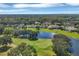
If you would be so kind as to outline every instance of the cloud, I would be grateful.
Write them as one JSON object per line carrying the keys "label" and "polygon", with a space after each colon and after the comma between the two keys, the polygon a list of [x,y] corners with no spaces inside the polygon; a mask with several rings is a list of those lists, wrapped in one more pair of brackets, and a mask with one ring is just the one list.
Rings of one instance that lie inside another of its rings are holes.
{"label": "cloud", "polygon": [[3,4],[1,2],[0,7],[3,8],[7,8],[11,6],[4,4]]}
{"label": "cloud", "polygon": [[49,4],[15,4],[14,7],[17,8],[21,8],[32,7],[49,7],[53,5]]}
{"label": "cloud", "polygon": [[[79,3],[76,4],[76,3],[50,3],[50,4],[49,3],[13,3],[13,4],[5,4],[4,2],[3,4],[0,4],[0,14],[16,14],[17,13],[17,14],[35,14],[35,13],[38,13],[39,14],[39,13],[44,13],[44,14],[49,13],[50,14],[50,13],[65,13],[65,14],[70,12],[70,13],[79,13],[79,7],[73,7],[73,6],[79,6]],[[49,10],[48,7],[50,7]],[[60,7],[61,5],[62,7]],[[28,7],[30,7],[29,9]],[[55,7],[57,7],[55,8]],[[65,7],[66,7],[66,8]],[[72,7],[72,8],[71,8]]]}
{"label": "cloud", "polygon": [[53,3],[51,4],[44,3],[41,3],[37,4],[13,4],[15,5],[12,7],[16,8],[23,8],[32,7],[37,8],[44,7],[42,8],[47,7],[55,7],[60,6],[64,6],[64,4]]}
{"label": "cloud", "polygon": [[7,4],[3,3],[3,5],[1,2],[0,6],[0,10],[2,8],[16,8],[14,9],[19,8],[25,8],[29,7],[34,8],[40,8],[53,7],[66,6],[66,5],[75,6],[79,6],[79,3],[30,3],[32,4],[26,3],[18,3],[14,4],[16,3],[9,5],[11,4]]}
{"label": "cloud", "polygon": [[68,5],[75,6],[79,6],[79,3],[67,3]]}
{"label": "cloud", "polygon": [[22,12],[28,9],[12,9],[10,10],[0,9],[0,13],[4,13],[8,12],[12,13],[10,12]]}
{"label": "cloud", "polygon": [[53,4],[45,3],[30,3],[32,4],[28,3],[17,3],[9,4],[1,3],[0,5],[0,9],[3,8],[25,8],[30,7],[35,8],[39,8],[43,7],[41,8],[51,7],[64,6],[64,4],[60,3],[51,3]]}

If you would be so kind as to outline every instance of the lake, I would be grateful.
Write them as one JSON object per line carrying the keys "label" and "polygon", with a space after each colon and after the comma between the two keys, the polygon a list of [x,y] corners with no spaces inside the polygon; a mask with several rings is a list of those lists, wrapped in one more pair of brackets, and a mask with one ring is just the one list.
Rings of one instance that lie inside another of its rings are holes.
{"label": "lake", "polygon": [[79,56],[79,39],[71,39],[71,41],[72,47],[71,47],[73,50],[73,52],[72,52],[74,56]]}
{"label": "lake", "polygon": [[38,38],[47,39],[52,39],[54,37],[55,33],[45,32],[39,32],[38,37]]}
{"label": "lake", "polygon": [[[79,39],[77,39],[69,38],[71,39],[70,44],[71,42],[72,47],[70,48],[72,55],[77,56],[79,56]],[[38,38],[47,39],[52,39],[56,33],[45,32],[41,32],[38,34]]]}

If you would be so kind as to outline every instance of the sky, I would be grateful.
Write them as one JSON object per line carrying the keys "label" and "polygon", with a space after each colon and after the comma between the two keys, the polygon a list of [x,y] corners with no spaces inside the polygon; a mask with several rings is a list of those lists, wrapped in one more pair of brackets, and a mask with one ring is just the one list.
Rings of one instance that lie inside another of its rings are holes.
{"label": "sky", "polygon": [[0,14],[79,14],[79,3],[0,3]]}

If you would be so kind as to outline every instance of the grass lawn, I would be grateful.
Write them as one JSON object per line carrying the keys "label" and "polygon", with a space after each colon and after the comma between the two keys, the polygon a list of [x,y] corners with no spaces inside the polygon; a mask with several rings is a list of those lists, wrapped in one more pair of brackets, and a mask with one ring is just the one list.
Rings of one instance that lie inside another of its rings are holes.
{"label": "grass lawn", "polygon": [[52,51],[52,43],[50,39],[40,39],[36,41],[30,41],[27,39],[25,39],[13,38],[13,41],[15,45],[19,45],[20,43],[24,42],[28,44],[33,46],[36,50],[38,55],[41,56],[51,56],[56,54]]}

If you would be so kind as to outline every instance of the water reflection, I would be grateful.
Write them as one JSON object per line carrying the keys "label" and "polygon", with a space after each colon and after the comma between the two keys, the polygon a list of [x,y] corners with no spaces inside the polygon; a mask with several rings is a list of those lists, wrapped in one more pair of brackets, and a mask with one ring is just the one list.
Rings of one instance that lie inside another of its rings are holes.
{"label": "water reflection", "polygon": [[39,32],[38,37],[39,38],[50,39],[54,37],[55,33],[45,32]]}

